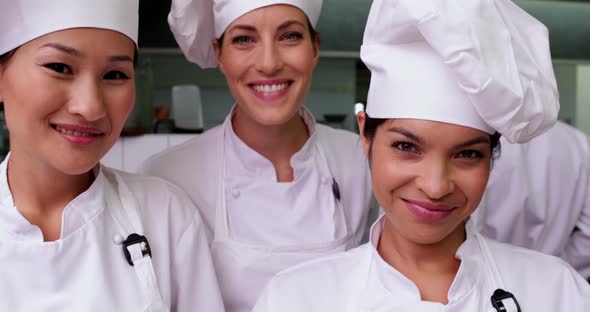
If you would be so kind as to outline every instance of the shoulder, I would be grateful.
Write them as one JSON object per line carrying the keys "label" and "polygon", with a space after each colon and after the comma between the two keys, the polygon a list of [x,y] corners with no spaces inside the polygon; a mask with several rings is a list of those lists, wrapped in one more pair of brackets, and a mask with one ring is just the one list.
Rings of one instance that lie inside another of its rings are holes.
{"label": "shoulder", "polygon": [[363,265],[365,259],[370,258],[370,247],[366,244],[347,251],[330,255],[299,264],[282,271],[274,276],[268,286],[268,290],[281,290],[272,296],[293,298],[291,300],[310,300],[316,297],[326,289],[330,289],[336,293],[343,294],[349,292],[354,293],[353,288],[361,282],[357,279],[361,274],[354,274],[366,269]]}
{"label": "shoulder", "polygon": [[[508,281],[527,281],[532,284],[535,281],[556,285],[563,283],[569,283],[582,278],[571,266],[560,258],[533,250],[507,244],[486,238],[488,244],[496,262],[496,264],[504,279]],[[518,272],[518,274],[513,273]]]}
{"label": "shoulder", "polygon": [[217,126],[187,141],[169,148],[148,158],[142,165],[140,171],[147,174],[162,176],[160,173],[165,173],[169,171],[184,171],[188,168],[184,166],[198,166],[203,164],[197,160],[200,158],[206,157],[213,151],[212,148],[217,143],[221,135],[221,126]]}
{"label": "shoulder", "polygon": [[590,306],[590,285],[568,264],[562,259],[535,251],[488,240],[488,244],[496,262],[497,267],[507,289],[512,292],[519,301],[523,311],[543,310],[546,306],[552,306],[561,311],[586,311]]}
{"label": "shoulder", "polygon": [[341,129],[337,129],[320,124],[316,124],[317,132],[322,142],[332,142],[335,144],[349,144],[360,145],[360,139],[359,135],[353,132],[347,130]]}
{"label": "shoulder", "polygon": [[139,212],[144,220],[158,220],[162,222],[168,219],[174,219],[177,225],[180,227],[185,224],[195,221],[201,222],[200,217],[197,210],[186,193],[177,186],[161,178],[153,176],[148,176],[132,173],[117,170],[103,166],[101,170],[104,170],[107,175],[115,172],[126,185],[137,203]]}
{"label": "shoulder", "polygon": [[337,167],[344,168],[348,170],[356,170],[365,173],[368,169],[368,163],[364,154],[362,143],[358,134],[352,132],[347,130],[335,129],[324,125],[318,124],[317,127],[318,141],[324,150],[329,161]]}

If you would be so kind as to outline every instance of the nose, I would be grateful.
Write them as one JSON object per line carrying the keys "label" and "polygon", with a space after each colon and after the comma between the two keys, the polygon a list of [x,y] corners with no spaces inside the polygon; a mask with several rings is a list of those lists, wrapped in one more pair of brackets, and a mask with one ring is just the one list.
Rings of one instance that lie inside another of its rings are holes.
{"label": "nose", "polygon": [[256,59],[256,67],[258,71],[268,76],[272,76],[280,71],[283,65],[283,61],[280,49],[273,40],[266,40],[261,46],[260,50]]}
{"label": "nose", "polygon": [[431,161],[428,165],[424,166],[416,179],[417,187],[431,199],[436,200],[441,199],[447,195],[453,193],[455,190],[456,185],[450,169],[447,163],[443,161]]}
{"label": "nose", "polygon": [[97,81],[96,79],[81,79],[75,86],[72,91],[72,95],[68,104],[68,112],[74,115],[80,116],[89,121],[97,121],[106,116],[106,110],[103,92],[101,85],[101,81]]}

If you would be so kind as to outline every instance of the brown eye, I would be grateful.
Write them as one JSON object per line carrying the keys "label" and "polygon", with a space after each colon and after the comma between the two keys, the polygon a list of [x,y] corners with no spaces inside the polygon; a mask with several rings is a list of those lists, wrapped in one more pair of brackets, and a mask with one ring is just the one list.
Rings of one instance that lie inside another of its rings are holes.
{"label": "brown eye", "polygon": [[417,148],[414,144],[407,142],[395,142],[392,146],[396,149],[397,149],[404,152],[409,152],[416,153],[418,152]]}
{"label": "brown eye", "polygon": [[104,77],[105,80],[128,80],[129,78],[130,77],[126,74],[120,71],[109,71]]}
{"label": "brown eye", "polygon": [[459,153],[457,155],[458,158],[475,159],[480,159],[484,157],[484,156],[481,152],[474,150],[464,150],[466,151],[462,151]]}
{"label": "brown eye", "polygon": [[72,74],[72,70],[71,69],[68,65],[61,63],[50,63],[43,65],[43,66],[51,70],[60,74],[68,75]]}

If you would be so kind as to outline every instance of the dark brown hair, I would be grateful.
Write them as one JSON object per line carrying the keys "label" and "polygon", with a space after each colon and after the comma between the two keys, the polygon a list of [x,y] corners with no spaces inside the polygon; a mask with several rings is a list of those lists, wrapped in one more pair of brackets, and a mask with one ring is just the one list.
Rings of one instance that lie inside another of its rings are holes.
{"label": "dark brown hair", "polygon": [[[366,117],[363,129],[364,136],[371,141],[371,145],[374,138],[377,128],[383,124],[383,123],[389,119],[372,118],[365,114]],[[490,143],[492,155],[492,159],[496,159],[500,157],[501,153],[500,134],[496,132],[495,134],[490,135]]]}

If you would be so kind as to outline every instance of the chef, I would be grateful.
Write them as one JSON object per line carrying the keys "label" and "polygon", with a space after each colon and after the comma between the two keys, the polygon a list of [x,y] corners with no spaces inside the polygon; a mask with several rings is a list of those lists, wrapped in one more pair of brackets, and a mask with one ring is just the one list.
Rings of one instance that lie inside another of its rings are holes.
{"label": "chef", "polygon": [[202,220],[188,197],[177,187],[160,179],[127,174],[100,165],[99,161],[116,142],[135,101],[134,65],[137,57],[138,0],[59,0],[49,1],[17,0],[0,2],[0,97],[9,131],[10,153],[0,165],[0,302],[4,311],[224,311]]}
{"label": "chef", "polygon": [[557,256],[569,263],[586,279],[590,279],[590,141],[587,135],[575,128],[559,121],[549,131],[525,144],[513,144],[503,138],[501,157],[495,161],[486,192],[482,204],[476,213],[482,227],[482,233],[491,238],[507,243],[536,250]]}
{"label": "chef", "polygon": [[358,134],[318,124],[304,105],[310,86],[313,71],[319,58],[319,35],[315,30],[322,6],[322,0],[173,0],[168,22],[177,41],[188,60],[204,68],[219,67],[236,102],[224,123],[185,143],[153,157],[143,166],[143,172],[165,178],[185,190],[202,213],[210,233],[214,261],[227,311],[250,311],[265,284],[276,272],[304,261],[358,246],[367,232],[371,209],[371,191],[369,173]]}
{"label": "chef", "polygon": [[365,152],[370,162],[374,194],[385,213],[372,227],[370,242],[353,250],[313,261],[278,273],[270,282],[253,310],[257,312],[276,311],[493,311],[501,312],[536,311],[590,311],[590,286],[574,269],[559,258],[493,241],[480,235],[470,217],[481,201],[498,147],[500,134],[511,142],[525,142],[546,131],[556,120],[559,106],[556,84],[552,69],[546,28],[508,0],[428,1],[399,0],[375,0],[372,4],[360,56],[372,73],[366,112],[357,115]]}

